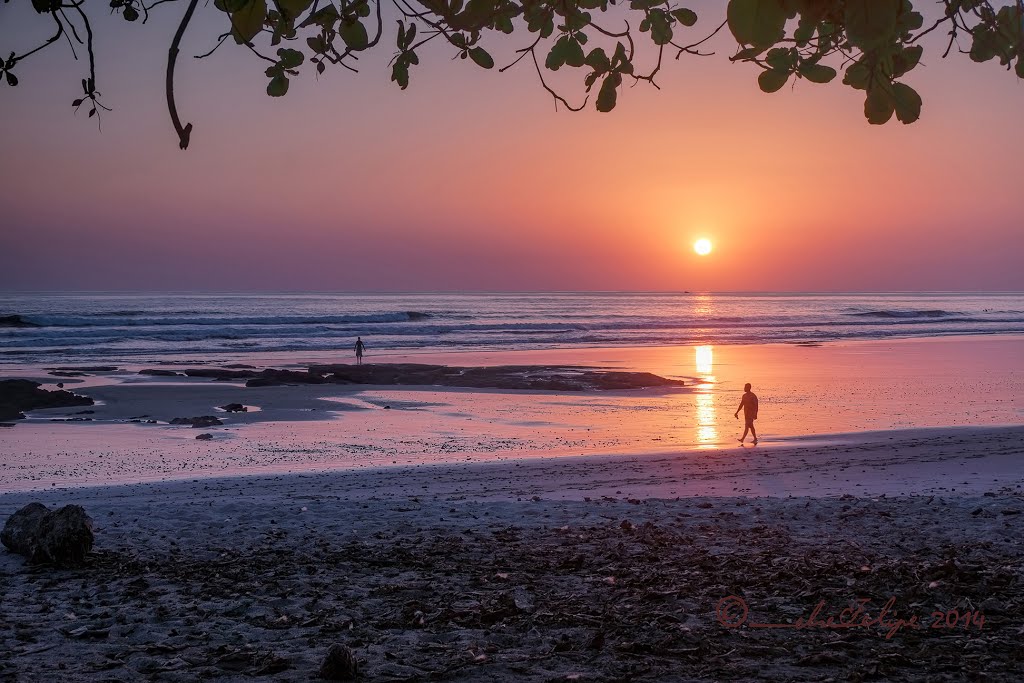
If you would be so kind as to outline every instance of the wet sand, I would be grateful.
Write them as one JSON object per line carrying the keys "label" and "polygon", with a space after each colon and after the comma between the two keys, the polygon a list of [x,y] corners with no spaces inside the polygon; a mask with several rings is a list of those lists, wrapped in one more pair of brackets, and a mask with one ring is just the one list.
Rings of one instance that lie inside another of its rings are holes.
{"label": "wet sand", "polygon": [[[99,403],[86,413],[76,409],[39,411],[3,432],[0,441],[0,490],[278,472],[301,472],[439,462],[473,462],[536,457],[686,452],[696,450],[735,452],[742,425],[733,415],[745,380],[753,381],[760,397],[759,448],[791,445],[804,437],[838,433],[957,426],[1014,425],[1024,421],[1024,339],[1008,336],[831,344],[821,347],[792,346],[616,348],[386,357],[390,361],[446,362],[452,364],[563,364],[652,373],[685,381],[687,386],[625,391],[558,392],[352,385],[260,387],[195,378],[141,377],[134,368],[73,378],[48,377],[42,367],[34,371],[40,378],[91,396]],[[226,424],[201,431],[167,424],[172,418],[215,415]],[[250,406],[249,412],[226,414],[216,407],[235,402]],[[194,441],[200,432],[211,433],[212,441]]]}

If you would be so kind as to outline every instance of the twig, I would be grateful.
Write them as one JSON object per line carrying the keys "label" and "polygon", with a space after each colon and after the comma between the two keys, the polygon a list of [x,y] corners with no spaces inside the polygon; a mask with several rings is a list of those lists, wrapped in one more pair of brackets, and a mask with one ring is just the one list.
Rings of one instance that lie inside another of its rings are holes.
{"label": "twig", "polygon": [[192,129],[192,123],[182,127],[177,111],[174,96],[174,70],[181,40],[197,6],[199,0],[191,0],[176,32],[169,50],[166,77],[166,95],[169,113],[175,130],[178,135],[180,149],[185,150],[188,146]]}

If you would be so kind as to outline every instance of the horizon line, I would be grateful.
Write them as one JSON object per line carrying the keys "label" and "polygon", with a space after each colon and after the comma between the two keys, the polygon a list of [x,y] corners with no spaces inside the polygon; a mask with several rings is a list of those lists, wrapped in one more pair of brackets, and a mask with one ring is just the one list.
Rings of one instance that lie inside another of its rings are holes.
{"label": "horizon line", "polygon": [[691,295],[699,296],[718,295],[728,296],[747,295],[823,296],[842,295],[1024,295],[1024,290],[987,290],[983,289],[935,290],[763,290],[645,290],[551,289],[547,290],[539,289],[478,290],[470,289],[376,290],[372,289],[358,290],[285,289],[263,290],[177,289],[97,289],[13,290],[9,289],[0,296],[38,295],[45,296],[104,295],[216,295],[231,296],[298,295],[391,296],[408,295],[461,295],[472,296],[521,295]]}

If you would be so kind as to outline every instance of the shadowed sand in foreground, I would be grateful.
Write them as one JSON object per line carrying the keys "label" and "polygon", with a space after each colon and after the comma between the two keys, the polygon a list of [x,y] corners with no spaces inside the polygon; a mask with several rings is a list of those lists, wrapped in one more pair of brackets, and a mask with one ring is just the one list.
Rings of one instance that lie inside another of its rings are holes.
{"label": "shadowed sand in foreground", "polygon": [[[910,680],[1015,679],[1024,673],[1017,653],[1024,592],[1020,564],[1024,512],[1021,428],[896,431],[839,438],[826,445],[729,453],[544,459],[465,465],[427,465],[334,473],[222,479],[0,495],[0,516],[30,501],[83,504],[97,522],[95,551],[85,569],[32,570],[11,554],[0,553],[5,618],[12,627],[0,632],[0,675],[17,673],[22,680],[158,677],[162,680],[231,679],[274,673],[277,680],[309,681],[330,644],[341,641],[354,649],[369,680],[858,680],[868,678]],[[857,626],[810,626],[860,604]],[[803,616],[805,628],[757,628],[758,623],[795,624]]]}

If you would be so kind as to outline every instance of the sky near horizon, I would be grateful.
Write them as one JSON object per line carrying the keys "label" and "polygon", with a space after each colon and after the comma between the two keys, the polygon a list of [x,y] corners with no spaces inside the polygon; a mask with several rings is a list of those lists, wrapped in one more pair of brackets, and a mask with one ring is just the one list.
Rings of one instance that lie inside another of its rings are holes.
{"label": "sky near horizon", "polygon": [[[440,49],[424,50],[404,93],[388,80],[394,35],[360,63],[361,73],[329,72],[318,81],[307,67],[284,99],[267,98],[263,64],[234,44],[200,62],[189,57],[211,47],[224,19],[210,4],[189,30],[178,69],[178,106],[183,120],[195,124],[189,151],[179,151],[162,98],[166,49],[181,12],[169,3],[145,26],[97,13],[99,88],[114,111],[103,116],[101,133],[84,110],[71,114],[85,64],[72,61],[67,45],[55,46],[18,65],[19,87],[0,86],[0,286],[4,290],[329,290],[333,291],[586,290],[802,291],[1024,290],[1024,212],[1021,205],[1023,84],[995,63],[975,64],[962,54],[939,59],[945,44],[927,43],[923,64],[906,79],[924,98],[922,117],[913,125],[868,126],[862,115],[862,94],[838,83],[818,85],[803,81],[770,95],[757,90],[755,66],[729,63],[733,39],[716,40],[716,57],[667,59],[656,90],[644,83],[624,90],[613,113],[556,111],[526,62],[506,72],[485,71]],[[51,30],[21,3],[0,6],[0,51],[25,50]],[[685,35],[700,38],[724,17],[724,3],[694,4],[702,19]],[[695,256],[691,244],[702,236],[715,244],[709,257]],[[501,66],[514,47],[499,44],[492,52]],[[575,102],[583,88],[559,78]]]}

